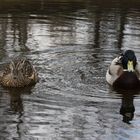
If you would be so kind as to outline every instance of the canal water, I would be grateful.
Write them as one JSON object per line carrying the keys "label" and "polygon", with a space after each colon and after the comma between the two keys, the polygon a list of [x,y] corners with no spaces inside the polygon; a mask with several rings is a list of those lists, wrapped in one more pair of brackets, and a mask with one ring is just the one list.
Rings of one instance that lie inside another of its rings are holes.
{"label": "canal water", "polygon": [[39,74],[39,81],[35,86],[22,89],[6,89],[0,86],[0,140],[140,140],[140,95],[138,91],[116,91],[107,85],[105,78],[106,71],[112,59],[126,49],[131,49],[135,51],[139,61],[140,59],[140,0],[62,0],[8,0],[4,1],[0,0],[0,69],[12,58],[16,56],[26,56],[33,64],[36,68]]}

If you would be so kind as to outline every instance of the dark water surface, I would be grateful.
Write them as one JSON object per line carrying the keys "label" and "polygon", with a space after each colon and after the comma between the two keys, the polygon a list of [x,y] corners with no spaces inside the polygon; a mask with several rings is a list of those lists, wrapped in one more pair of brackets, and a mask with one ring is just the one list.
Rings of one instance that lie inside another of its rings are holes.
{"label": "dark water surface", "polygon": [[115,91],[108,86],[105,79],[105,73],[112,59],[124,49],[133,49],[136,53],[139,61],[140,59],[140,0],[95,0],[66,0],[8,0],[4,1],[0,0],[0,64],[7,62],[11,57],[19,55],[25,56],[31,60],[35,66],[39,74],[40,80],[34,87],[18,90],[12,89],[10,90],[0,87],[0,140],[140,140],[140,96],[138,92],[119,91]]}

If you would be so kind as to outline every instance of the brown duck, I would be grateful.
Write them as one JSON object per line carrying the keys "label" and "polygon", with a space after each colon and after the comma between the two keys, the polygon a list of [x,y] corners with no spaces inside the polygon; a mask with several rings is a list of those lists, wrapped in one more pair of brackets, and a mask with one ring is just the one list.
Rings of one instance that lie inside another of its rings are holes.
{"label": "brown duck", "polygon": [[3,68],[5,69],[0,72],[0,82],[2,86],[9,87],[23,87],[35,84],[38,80],[38,75],[35,69],[31,63],[27,58],[22,58],[18,57],[14,59]]}

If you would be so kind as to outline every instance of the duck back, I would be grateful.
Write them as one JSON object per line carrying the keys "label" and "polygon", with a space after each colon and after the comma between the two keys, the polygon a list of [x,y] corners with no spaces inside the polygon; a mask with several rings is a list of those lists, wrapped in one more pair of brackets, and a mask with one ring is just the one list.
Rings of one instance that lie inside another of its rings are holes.
{"label": "duck back", "polygon": [[117,79],[116,80],[113,85],[114,88],[125,89],[130,89],[128,90],[135,89],[140,89],[140,82],[136,74],[137,73],[132,72],[124,71],[121,76]]}

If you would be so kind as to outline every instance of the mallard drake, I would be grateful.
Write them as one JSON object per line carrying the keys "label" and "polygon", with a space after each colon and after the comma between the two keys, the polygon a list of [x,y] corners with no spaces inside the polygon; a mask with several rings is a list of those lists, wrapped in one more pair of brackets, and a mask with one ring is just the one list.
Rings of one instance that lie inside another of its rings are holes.
{"label": "mallard drake", "polygon": [[116,88],[127,89],[133,89],[140,88],[140,64],[138,62],[135,54],[134,51],[130,50],[126,50],[119,56],[114,59],[111,63],[111,64],[108,69],[106,75],[106,81],[112,86]]}
{"label": "mallard drake", "polygon": [[14,59],[4,67],[4,68],[0,73],[0,82],[2,86],[9,87],[23,87],[34,84],[38,81],[38,77],[37,73],[35,69],[32,65],[30,61],[26,58],[25,57],[23,58],[17,57]]}

